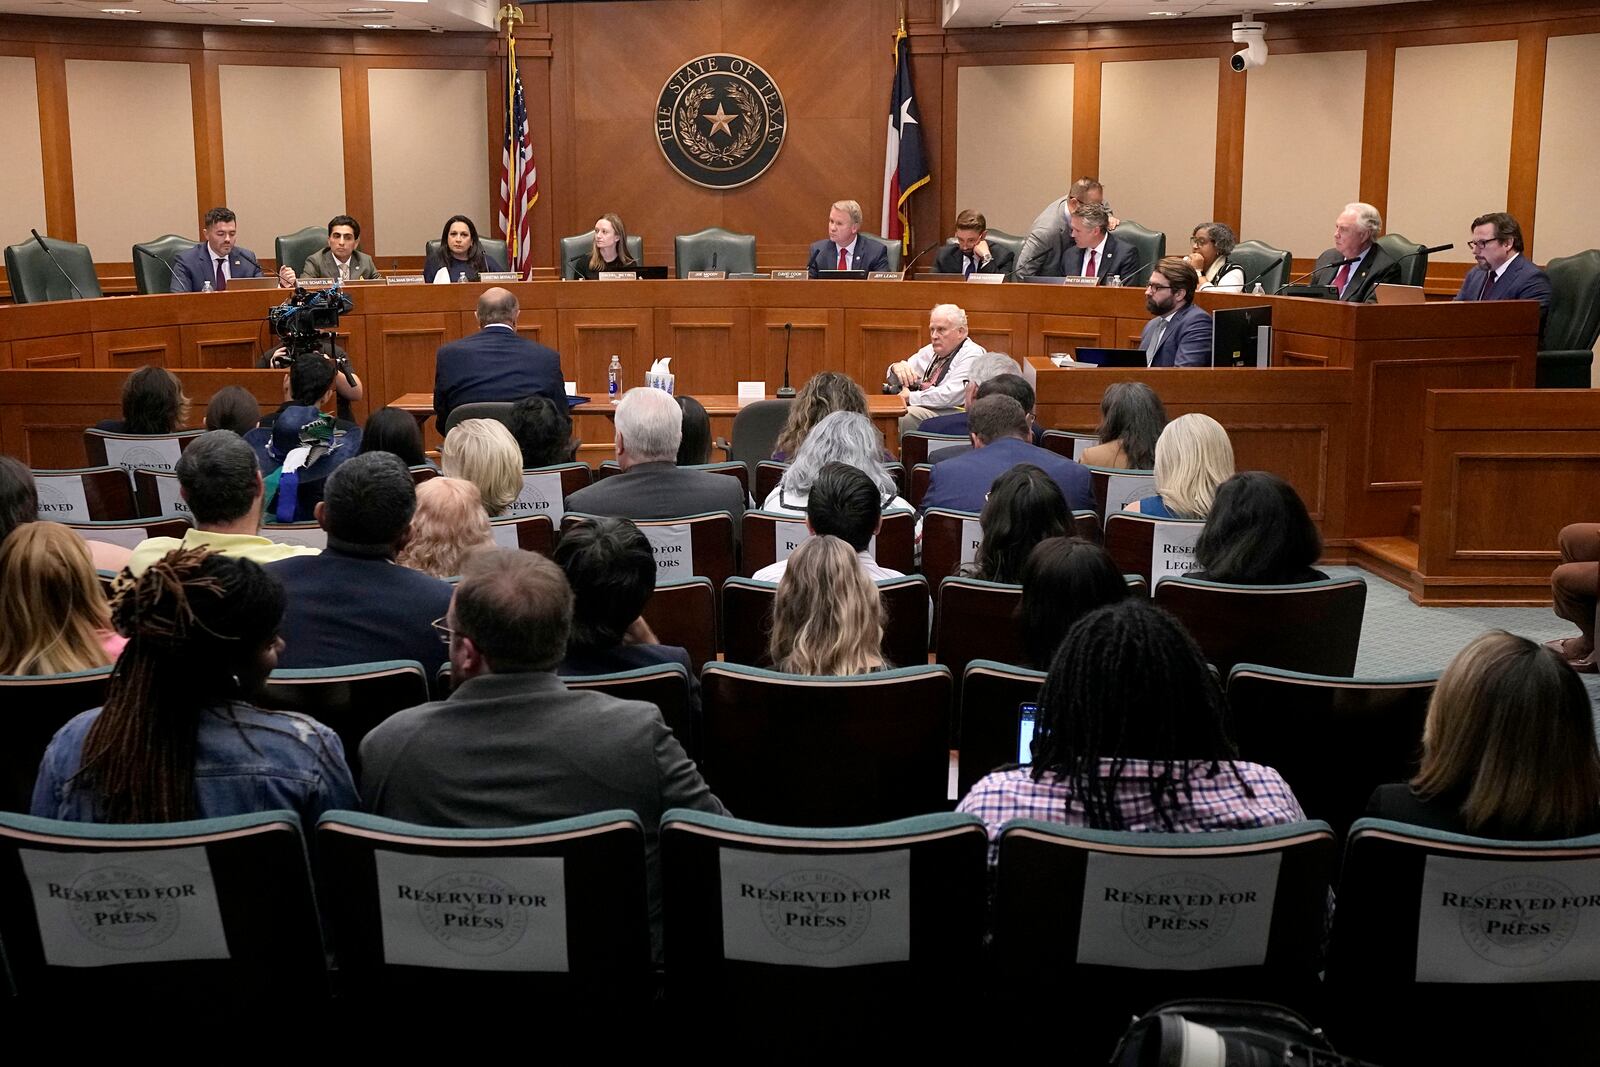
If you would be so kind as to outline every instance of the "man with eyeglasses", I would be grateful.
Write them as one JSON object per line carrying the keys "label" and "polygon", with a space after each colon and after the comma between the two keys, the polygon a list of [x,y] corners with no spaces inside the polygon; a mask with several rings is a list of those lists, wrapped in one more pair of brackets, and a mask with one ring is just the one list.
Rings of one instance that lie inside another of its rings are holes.
{"label": "man with eyeglasses", "polygon": [[1476,270],[1469,271],[1455,300],[1460,301],[1496,300],[1537,300],[1540,305],[1540,334],[1542,339],[1552,291],[1548,275],[1523,255],[1524,241],[1520,225],[1513,216],[1505,212],[1491,212],[1475,218],[1472,224],[1472,239],[1467,242],[1476,262]]}
{"label": "man with eyeglasses", "polygon": [[1381,214],[1370,204],[1354,202],[1346,205],[1336,220],[1334,246],[1320,255],[1310,279],[1311,284],[1332,285],[1338,292],[1338,299],[1350,302],[1369,302],[1375,299],[1378,284],[1399,284],[1401,277],[1400,263],[1374,242],[1382,229]]}
{"label": "man with eyeglasses", "polygon": [[1150,276],[1146,291],[1146,308],[1154,317],[1144,328],[1139,347],[1146,353],[1150,367],[1183,367],[1211,365],[1212,327],[1209,314],[1191,303],[1198,284],[1198,273],[1184,257],[1170,256],[1158,261]]}

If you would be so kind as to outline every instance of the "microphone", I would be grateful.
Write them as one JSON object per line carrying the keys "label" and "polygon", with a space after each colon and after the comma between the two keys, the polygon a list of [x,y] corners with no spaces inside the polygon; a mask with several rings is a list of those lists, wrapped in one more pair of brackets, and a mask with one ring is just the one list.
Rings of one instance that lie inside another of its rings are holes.
{"label": "microphone", "polygon": [[1455,247],[1453,243],[1447,243],[1442,245],[1427,247],[1420,247],[1399,257],[1396,262],[1397,264],[1415,256],[1427,254],[1429,255],[1444,251],[1451,250]]}
{"label": "microphone", "polygon": [[52,263],[71,287],[77,299],[85,299],[84,294],[48,247],[36,229],[30,229],[30,233]]}
{"label": "microphone", "polygon": [[141,247],[135,245],[135,251],[141,252],[150,258],[160,263],[168,269],[173,281],[176,282],[176,274],[174,269],[168,261],[161,257],[156,255]]}
{"label": "microphone", "polygon": [[912,268],[925,254],[944,243],[941,239],[931,244],[916,254],[903,268],[901,272],[902,280],[909,276]]}
{"label": "microphone", "polygon": [[783,386],[775,392],[776,397],[782,399],[792,399],[797,395],[790,383],[790,344],[792,336],[792,322],[786,322],[784,326],[785,332],[785,352]]}
{"label": "microphone", "polygon": [[718,254],[714,249],[711,261],[711,270],[715,272],[718,268]]}
{"label": "microphone", "polygon": [[1279,295],[1286,289],[1292,286],[1307,282],[1308,279],[1312,278],[1321,270],[1328,268],[1336,268],[1359,262],[1361,257],[1345,258],[1316,266],[1310,272],[1289,280],[1275,290],[1273,295]]}

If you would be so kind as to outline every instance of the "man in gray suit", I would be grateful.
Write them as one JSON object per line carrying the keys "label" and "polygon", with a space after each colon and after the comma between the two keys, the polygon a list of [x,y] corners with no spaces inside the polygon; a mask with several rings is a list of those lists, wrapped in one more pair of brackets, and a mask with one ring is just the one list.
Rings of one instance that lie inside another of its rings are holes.
{"label": "man in gray suit", "polygon": [[[1019,279],[1032,276],[1051,277],[1063,276],[1066,251],[1076,246],[1070,224],[1072,214],[1082,203],[1104,204],[1104,192],[1102,184],[1090,177],[1083,177],[1074,182],[1067,195],[1051,202],[1036,218],[1015,262],[1014,275]],[[1113,214],[1108,220],[1108,229],[1114,230],[1119,221]]]}
{"label": "man in gray suit", "polygon": [[574,596],[561,569],[540,554],[498,547],[481,549],[469,556],[445,617],[434,624],[447,638],[454,688],[449,698],[400,711],[372,730],[360,744],[362,792],[367,810],[382,816],[437,827],[511,827],[617,809],[634,810],[645,828],[652,927],[659,930],[660,890],[657,849],[660,814],[675,807],[726,814],[654,704],[622,700],[591,690],[569,690],[553,670],[564,657],[574,611]]}
{"label": "man in gray suit", "polygon": [[350,215],[337,215],[328,223],[328,245],[307,258],[300,273],[301,277],[338,279],[345,282],[354,279],[377,279],[381,277],[371,257],[359,250],[361,229],[359,223]]}
{"label": "man in gray suit", "polygon": [[632,519],[662,519],[719,511],[730,513],[737,534],[745,506],[745,492],[737,479],[725,475],[676,466],[676,458],[682,436],[682,411],[672,395],[660,389],[643,387],[629,390],[616,407],[614,440],[618,463],[623,472],[572,493],[566,500],[566,511]]}

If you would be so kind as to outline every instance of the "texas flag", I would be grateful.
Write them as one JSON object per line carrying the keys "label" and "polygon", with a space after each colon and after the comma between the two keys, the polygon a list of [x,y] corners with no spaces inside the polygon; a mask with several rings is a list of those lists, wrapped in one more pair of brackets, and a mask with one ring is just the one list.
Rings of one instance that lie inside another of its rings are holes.
{"label": "texas flag", "polygon": [[888,121],[881,233],[885,238],[900,240],[903,254],[910,251],[909,214],[906,206],[911,193],[931,181],[924,154],[920,117],[915,101],[908,59],[909,53],[905,25],[902,19],[895,38],[895,69]]}

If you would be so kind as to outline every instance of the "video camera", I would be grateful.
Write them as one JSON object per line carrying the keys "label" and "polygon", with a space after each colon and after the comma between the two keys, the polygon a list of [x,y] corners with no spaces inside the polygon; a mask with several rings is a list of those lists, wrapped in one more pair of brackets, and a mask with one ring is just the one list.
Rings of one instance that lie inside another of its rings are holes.
{"label": "video camera", "polygon": [[336,337],[332,331],[337,328],[342,314],[353,310],[353,299],[340,287],[313,291],[297,286],[291,298],[267,311],[267,320],[275,335],[283,341],[288,362],[306,352],[319,350],[327,342],[327,351],[332,352]]}

